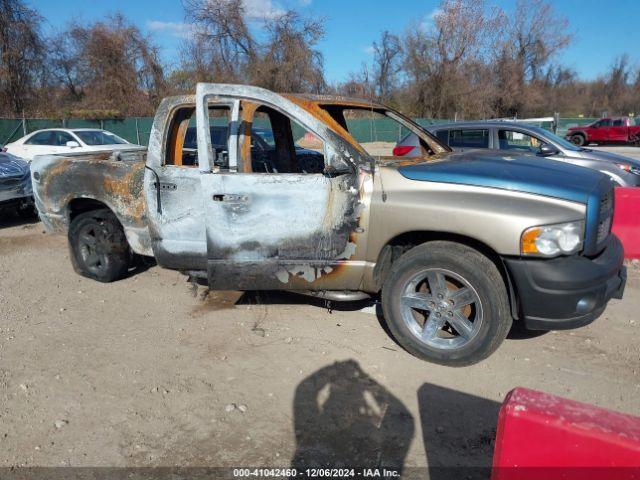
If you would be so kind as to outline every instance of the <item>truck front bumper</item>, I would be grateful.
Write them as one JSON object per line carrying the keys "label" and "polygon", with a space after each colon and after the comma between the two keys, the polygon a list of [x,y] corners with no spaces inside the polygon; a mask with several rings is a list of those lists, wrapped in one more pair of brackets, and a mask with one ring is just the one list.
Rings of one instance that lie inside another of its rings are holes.
{"label": "truck front bumper", "polygon": [[624,254],[621,241],[612,234],[608,245],[597,257],[589,258],[581,256],[561,257],[549,259],[504,258],[518,299],[519,314],[528,329],[537,330],[552,330],[576,328],[590,323],[600,316],[611,298],[622,298],[626,282],[626,267],[623,266]]}

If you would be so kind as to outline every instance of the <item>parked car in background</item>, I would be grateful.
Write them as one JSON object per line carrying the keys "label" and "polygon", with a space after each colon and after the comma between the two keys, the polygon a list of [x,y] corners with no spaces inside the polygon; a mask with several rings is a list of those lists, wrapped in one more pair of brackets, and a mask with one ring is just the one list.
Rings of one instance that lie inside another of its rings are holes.
{"label": "parked car in background", "polygon": [[[251,148],[252,170],[258,172],[278,173],[276,158],[276,144],[273,132],[270,128],[253,128]],[[294,144],[296,159],[301,173],[321,173],[324,167],[323,153]],[[212,147],[217,151],[216,163],[224,168],[228,163],[228,147],[227,143],[228,129],[223,126],[211,126],[210,130]],[[197,154],[196,127],[188,127],[185,137],[183,151],[185,156],[189,156],[192,165],[196,164]]]}
{"label": "parked car in background", "polygon": [[590,124],[579,126],[569,128],[566,138],[576,145],[581,146],[587,145],[591,143],[632,143],[640,146],[640,126],[635,124],[634,118],[626,117],[615,117],[611,118],[602,118]]}
{"label": "parked car in background", "polygon": [[104,130],[83,128],[84,129],[46,129],[33,132],[5,146],[7,152],[29,161],[36,155],[53,154],[84,153],[104,151],[112,151],[120,149],[130,149],[134,147],[145,147],[133,144],[109,131]]}
{"label": "parked car in background", "polygon": [[[640,161],[610,152],[598,151],[578,146],[542,128],[517,122],[495,121],[478,121],[476,122],[459,122],[429,126],[428,130],[437,136],[440,141],[455,150],[487,149],[506,154],[530,154],[542,159],[552,159],[596,170],[606,174],[619,186],[640,186]],[[397,144],[394,151],[398,155],[411,157],[420,154],[416,147],[417,137],[411,132]]]}
{"label": "parked car in background", "polygon": [[5,210],[13,210],[22,216],[30,216],[35,214],[29,163],[6,152],[0,152],[0,211]]}

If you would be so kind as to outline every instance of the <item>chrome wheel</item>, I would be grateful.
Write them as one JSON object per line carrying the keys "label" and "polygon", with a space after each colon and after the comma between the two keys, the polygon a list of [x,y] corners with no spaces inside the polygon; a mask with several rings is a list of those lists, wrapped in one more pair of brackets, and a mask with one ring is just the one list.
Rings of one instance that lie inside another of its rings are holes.
{"label": "chrome wheel", "polygon": [[468,281],[457,273],[444,269],[430,268],[419,271],[407,283],[401,296],[401,312],[404,323],[415,337],[422,343],[438,349],[454,349],[462,347],[476,336],[483,322],[483,312],[482,303],[478,294]]}

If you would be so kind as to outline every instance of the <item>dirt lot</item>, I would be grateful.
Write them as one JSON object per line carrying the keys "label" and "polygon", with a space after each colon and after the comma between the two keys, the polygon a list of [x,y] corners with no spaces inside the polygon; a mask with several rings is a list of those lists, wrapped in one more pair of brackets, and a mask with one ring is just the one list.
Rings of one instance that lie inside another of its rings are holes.
{"label": "dirt lot", "polygon": [[0,454],[2,465],[144,466],[171,465],[226,466],[282,466],[312,458],[335,466],[343,461],[369,466],[385,463],[398,466],[489,465],[499,401],[515,386],[525,386],[639,415],[640,351],[640,291],[637,277],[631,281],[624,300],[611,303],[602,319],[581,330],[524,337],[513,334],[494,355],[479,365],[455,370],[422,362],[402,351],[382,329],[372,306],[350,304],[329,312],[322,304],[304,297],[273,293],[208,293],[201,286],[196,291],[181,274],[153,267],[110,285],[100,284],[78,276],[71,270],[65,239],[43,233],[41,225],[4,218],[0,222]]}

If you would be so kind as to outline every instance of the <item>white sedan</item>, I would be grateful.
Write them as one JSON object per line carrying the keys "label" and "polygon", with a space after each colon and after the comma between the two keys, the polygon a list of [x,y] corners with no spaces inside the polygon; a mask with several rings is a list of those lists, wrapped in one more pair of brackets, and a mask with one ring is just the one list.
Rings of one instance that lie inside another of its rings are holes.
{"label": "white sedan", "polygon": [[97,129],[46,129],[33,132],[5,146],[6,151],[30,162],[36,155],[57,154],[78,153],[120,150],[145,147],[131,143],[109,131]]}

